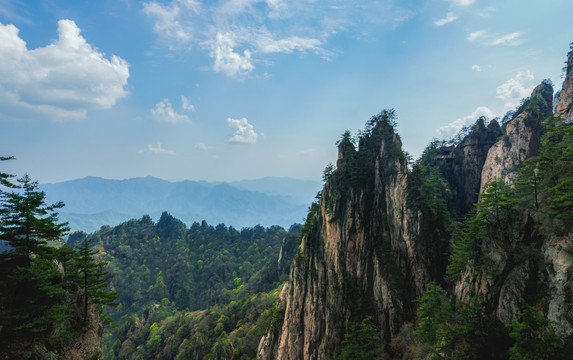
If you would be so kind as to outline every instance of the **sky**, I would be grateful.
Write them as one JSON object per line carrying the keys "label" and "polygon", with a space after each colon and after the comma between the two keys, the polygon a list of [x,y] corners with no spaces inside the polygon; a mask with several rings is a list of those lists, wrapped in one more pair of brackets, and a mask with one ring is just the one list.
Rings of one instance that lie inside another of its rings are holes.
{"label": "sky", "polygon": [[335,0],[98,0],[0,0],[0,156],[14,156],[16,160],[1,162],[0,170],[50,183],[91,176],[118,179],[153,176],[172,181],[189,180],[228,181],[277,176],[319,181],[326,165],[337,160],[336,142],[345,129],[357,133],[370,117],[384,109],[395,108],[404,149],[417,158],[432,138],[450,138],[464,125],[474,122],[479,116],[502,117],[544,79],[551,79],[557,91],[563,82],[562,69],[573,38],[573,0],[526,1],[522,0],[395,0],[365,1]]}

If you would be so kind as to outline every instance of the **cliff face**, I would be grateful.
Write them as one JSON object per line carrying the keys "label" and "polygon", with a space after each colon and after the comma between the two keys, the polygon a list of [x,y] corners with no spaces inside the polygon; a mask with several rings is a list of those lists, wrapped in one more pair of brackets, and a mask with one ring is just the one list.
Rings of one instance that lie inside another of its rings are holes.
{"label": "cliff face", "polygon": [[[413,316],[413,300],[422,294],[427,283],[435,279],[431,254],[440,252],[433,249],[438,245],[420,236],[421,214],[407,208],[407,164],[401,152],[401,141],[391,128],[380,123],[369,139],[361,142],[358,153],[350,143],[341,143],[338,168],[324,187],[320,204],[315,204],[308,217],[299,252],[291,269],[290,282],[283,292],[282,299],[285,309],[284,323],[280,331],[268,334],[262,341],[259,352],[263,359],[322,359],[333,352],[352,322],[360,321],[365,316],[372,315],[387,341],[400,330],[401,325]],[[369,161],[372,171],[365,184],[351,185],[353,159],[369,149],[373,151]]]}
{"label": "cliff face", "polygon": [[573,123],[573,107],[572,109],[573,101],[573,50],[568,55],[568,59],[566,67],[566,76],[557,102],[556,115],[560,116],[565,119],[569,123]]}
{"label": "cliff face", "polygon": [[[566,250],[572,247],[573,234],[547,237],[539,232],[539,225],[535,223],[531,212],[524,212],[511,224],[507,222],[502,230],[511,232],[508,243],[498,241],[486,236],[480,246],[484,256],[490,259],[491,268],[486,271],[476,271],[476,263],[470,262],[454,287],[455,296],[460,300],[466,302],[477,296],[483,299],[487,310],[505,325],[517,320],[520,309],[520,299],[534,299],[541,295],[545,296],[547,303],[547,318],[557,323],[560,332],[570,334],[573,330],[573,313],[570,295],[572,290],[568,280],[573,268],[573,260]],[[536,87],[520,113],[507,124],[506,135],[489,150],[482,172],[481,189],[482,194],[490,182],[496,179],[501,179],[510,185],[517,174],[516,170],[526,159],[538,155],[541,143],[542,121],[551,114],[552,87],[547,83],[543,83]]]}
{"label": "cliff face", "polygon": [[[103,332],[104,328],[103,323],[100,318],[99,312],[96,305],[90,304],[88,311],[88,319],[87,324],[83,326],[82,331],[80,336],[70,344],[66,345],[59,353],[58,359],[63,360],[69,360],[97,358],[101,358],[103,355]],[[78,297],[77,307],[78,319],[82,316],[81,311],[82,307],[81,297]]]}
{"label": "cliff face", "polygon": [[453,188],[456,192],[456,213],[461,216],[473,208],[473,204],[477,201],[481,183],[481,170],[486,160],[489,149],[493,146],[501,134],[501,130],[496,120],[490,122],[487,126],[482,126],[480,121],[477,122],[479,128],[464,139],[456,148],[459,154],[456,158],[454,165],[448,175]]}
{"label": "cliff face", "polygon": [[506,135],[489,150],[487,156],[481,175],[481,180],[480,193],[484,190],[486,185],[494,179],[499,178],[508,183],[515,177],[515,170],[524,160],[533,156],[537,155],[540,147],[541,133],[541,123],[545,118],[551,114],[553,91],[552,87],[547,83],[542,83],[535,88],[530,98],[526,102],[524,108],[520,113],[516,114],[515,118],[508,122],[506,126]]}
{"label": "cliff face", "polygon": [[454,209],[457,217],[461,217],[473,208],[473,204],[478,200],[478,195],[480,191],[482,171],[489,150],[496,142],[502,131],[497,121],[493,120],[486,125],[484,118],[480,118],[473,127],[470,133],[455,146],[443,150],[434,157],[433,162],[439,165],[453,193],[450,206]]}

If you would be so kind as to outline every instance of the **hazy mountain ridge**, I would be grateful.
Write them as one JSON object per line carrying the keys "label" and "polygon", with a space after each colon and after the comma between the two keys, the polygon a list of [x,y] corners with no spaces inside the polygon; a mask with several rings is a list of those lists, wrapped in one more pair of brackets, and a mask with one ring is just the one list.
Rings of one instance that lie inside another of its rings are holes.
{"label": "hazy mountain ridge", "polygon": [[189,180],[172,182],[149,176],[149,177],[120,180],[113,180],[96,177],[91,177],[39,186],[47,193],[48,202],[63,201],[66,205],[60,213],[62,219],[70,222],[72,230],[94,231],[105,225],[116,225],[124,221],[147,214],[157,220],[163,211],[168,211],[189,225],[195,221],[206,220],[212,224],[224,223],[238,228],[260,224],[265,226],[280,225],[287,228],[295,222],[302,222],[307,212],[308,206],[321,185],[317,182],[285,178],[268,178],[223,183]]}

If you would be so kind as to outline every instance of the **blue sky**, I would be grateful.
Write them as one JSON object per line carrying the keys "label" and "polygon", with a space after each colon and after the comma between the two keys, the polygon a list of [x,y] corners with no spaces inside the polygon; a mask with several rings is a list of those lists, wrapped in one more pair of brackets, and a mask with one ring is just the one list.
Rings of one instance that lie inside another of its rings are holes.
{"label": "blue sky", "polygon": [[562,70],[573,34],[571,0],[522,1],[456,0],[401,1],[299,0],[166,0],[36,1],[0,0],[0,155],[14,155],[18,160],[2,163],[2,170],[21,175],[26,173],[44,183],[92,176],[119,179],[151,175],[169,180],[186,179],[228,181],[273,176],[319,180],[324,167],[337,159],[335,142],[345,130],[358,131],[371,116],[386,108],[395,108],[404,148],[416,158],[432,138],[448,137],[479,116],[501,117],[547,77],[560,89]]}

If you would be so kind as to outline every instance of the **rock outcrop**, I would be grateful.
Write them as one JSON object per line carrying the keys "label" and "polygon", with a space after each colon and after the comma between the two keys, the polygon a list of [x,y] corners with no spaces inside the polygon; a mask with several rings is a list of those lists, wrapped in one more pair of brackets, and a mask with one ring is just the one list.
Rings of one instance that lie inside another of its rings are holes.
{"label": "rock outcrop", "polygon": [[[511,231],[510,242],[501,242],[488,237],[484,238],[481,247],[485,257],[491,259],[488,271],[476,271],[476,264],[470,262],[454,288],[454,294],[459,300],[467,302],[476,297],[483,299],[487,310],[505,325],[517,320],[520,309],[520,299],[532,300],[543,294],[547,302],[547,317],[558,324],[559,332],[571,334],[573,330],[573,316],[571,300],[567,298],[573,289],[568,283],[573,264],[573,260],[566,250],[571,248],[571,234],[559,237],[553,236],[547,238],[540,233],[529,211],[524,211],[521,218],[515,219],[513,224],[506,223],[500,232]],[[544,82],[535,88],[530,98],[525,102],[522,110],[507,125],[506,130],[507,134],[490,149],[482,173],[481,193],[489,183],[496,179],[502,179],[509,185],[517,175],[516,171],[525,160],[537,155],[541,145],[542,121],[551,114],[552,89],[550,83]]]}
{"label": "rock outcrop", "polygon": [[502,131],[497,120],[493,119],[486,126],[486,119],[482,117],[470,128],[470,132],[456,145],[445,148],[434,157],[433,161],[440,166],[452,192],[452,198],[450,202],[450,207],[453,208],[458,218],[462,218],[473,206],[478,199],[478,195],[480,191],[482,171],[488,152],[502,134]]}
{"label": "rock outcrop", "polygon": [[[298,254],[291,269],[290,282],[284,290],[282,302],[285,307],[285,316],[282,328],[278,333],[269,333],[261,342],[259,353],[263,359],[323,359],[335,350],[352,322],[360,321],[366,315],[373,316],[386,341],[398,333],[402,324],[413,317],[414,311],[413,300],[423,294],[426,284],[437,278],[430,254],[439,252],[432,248],[440,245],[420,236],[421,214],[407,207],[407,163],[401,151],[401,140],[389,124],[380,124],[372,130],[371,136],[361,140],[359,152],[348,142],[341,142],[338,168],[325,185],[320,203],[314,205],[308,217]],[[366,182],[352,181],[358,174],[353,174],[356,158],[367,157],[372,172],[366,177]]]}
{"label": "rock outcrop", "polygon": [[559,94],[556,106],[556,115],[557,115],[563,118],[569,123],[573,123],[573,58],[573,51],[570,51],[568,55],[568,59],[566,67],[566,76]]}
{"label": "rock outcrop", "polygon": [[[88,312],[88,321],[83,328],[80,336],[70,344],[66,345],[59,353],[58,359],[63,360],[90,359],[94,359],[103,358],[103,334],[104,328],[103,323],[100,318],[99,312],[96,305],[90,304]],[[78,309],[82,309],[82,307],[80,302]]]}
{"label": "rock outcrop", "polygon": [[506,124],[506,135],[489,150],[481,175],[481,181],[480,192],[483,192],[488,183],[497,178],[502,179],[508,184],[516,175],[515,170],[524,160],[533,156],[537,155],[541,144],[541,123],[545,118],[551,114],[553,93],[552,86],[548,83],[544,82],[535,88],[530,98],[525,102],[522,110],[516,114],[514,118]]}

